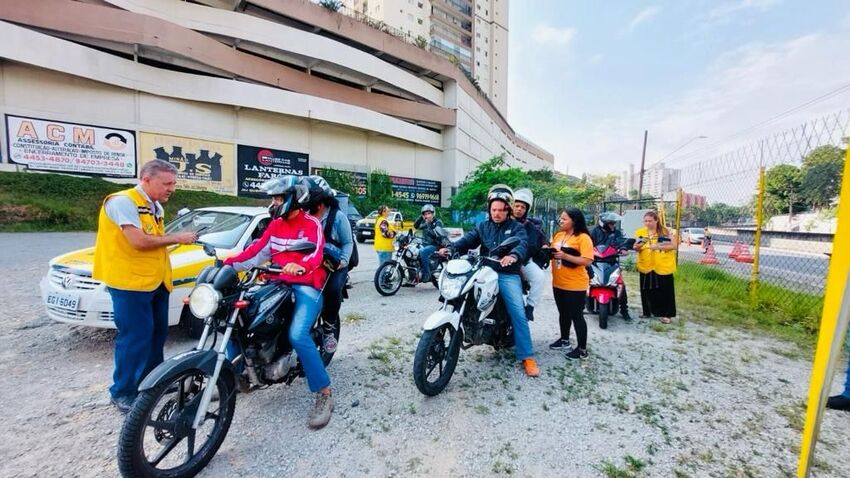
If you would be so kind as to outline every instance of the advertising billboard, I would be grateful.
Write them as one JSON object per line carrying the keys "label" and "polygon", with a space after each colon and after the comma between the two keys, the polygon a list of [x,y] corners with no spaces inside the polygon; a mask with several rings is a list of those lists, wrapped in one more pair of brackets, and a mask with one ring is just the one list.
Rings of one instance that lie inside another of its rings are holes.
{"label": "advertising billboard", "polygon": [[[440,205],[441,199],[441,182],[433,180],[395,176],[389,176],[392,183],[392,194],[394,198],[415,204],[425,204]],[[354,178],[357,195],[364,198],[368,193],[368,173],[339,170],[343,172],[352,174]],[[321,175],[321,168],[313,168],[313,174]]]}
{"label": "advertising billboard", "polygon": [[272,178],[285,175],[292,175],[301,176],[309,174],[309,154],[274,149],[243,145],[237,145],[237,180],[238,184],[237,195],[242,196],[263,198],[266,194],[259,188],[263,183]]}
{"label": "advertising billboard", "polygon": [[199,190],[234,195],[236,191],[234,175],[235,166],[234,153],[234,144],[184,137],[144,132],[140,132],[139,137],[140,148],[139,149],[140,161],[142,165],[154,159],[169,161],[178,168],[178,189]]}
{"label": "advertising billboard", "polygon": [[137,166],[136,147],[136,137],[133,131],[107,127],[18,116],[6,114],[5,118],[6,126],[6,142],[8,157],[11,163],[26,165],[28,169],[46,171],[66,172],[85,175],[124,178],[136,177]]}

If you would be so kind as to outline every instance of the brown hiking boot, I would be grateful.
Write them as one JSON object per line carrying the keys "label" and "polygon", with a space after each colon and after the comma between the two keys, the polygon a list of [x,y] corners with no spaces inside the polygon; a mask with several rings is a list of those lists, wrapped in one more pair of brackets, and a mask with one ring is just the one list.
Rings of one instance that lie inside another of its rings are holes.
{"label": "brown hiking boot", "polygon": [[527,358],[522,361],[523,368],[527,376],[532,377],[538,377],[540,374],[540,370],[534,358]]}
{"label": "brown hiking boot", "polygon": [[317,393],[316,396],[316,401],[310,413],[308,423],[309,428],[314,429],[320,429],[327,425],[331,417],[334,406],[334,401],[331,394]]}

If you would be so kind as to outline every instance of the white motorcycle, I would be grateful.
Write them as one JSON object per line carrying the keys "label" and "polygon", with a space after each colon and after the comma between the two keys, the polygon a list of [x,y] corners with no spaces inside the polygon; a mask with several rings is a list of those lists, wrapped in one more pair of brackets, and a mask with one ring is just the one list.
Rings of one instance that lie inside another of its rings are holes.
{"label": "white motorcycle", "polygon": [[442,306],[427,318],[415,354],[413,369],[414,380],[420,392],[429,396],[437,395],[446,387],[456,367],[460,349],[466,349],[476,345],[486,344],[498,349],[514,346],[514,338],[510,317],[504,304],[499,295],[498,273],[489,265],[499,262],[499,258],[512,250],[520,241],[516,238],[508,238],[492,251],[489,257],[470,254],[448,262],[440,275],[438,284]]}

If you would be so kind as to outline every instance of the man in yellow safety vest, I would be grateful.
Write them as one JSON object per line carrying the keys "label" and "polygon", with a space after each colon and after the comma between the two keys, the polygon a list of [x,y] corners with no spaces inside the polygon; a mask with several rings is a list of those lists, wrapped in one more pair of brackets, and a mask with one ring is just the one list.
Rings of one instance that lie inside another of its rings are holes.
{"label": "man in yellow safety vest", "polygon": [[155,367],[163,361],[163,348],[167,336],[169,295],[172,289],[171,266],[167,247],[176,244],[190,244],[198,239],[196,233],[165,234],[163,204],[175,190],[177,170],[171,163],[161,160],[154,160],[144,164],[139,173],[140,180],[137,186],[107,196],[100,210],[93,268],[93,278],[104,282],[112,299],[114,319],[118,334],[115,342],[113,384],[110,388],[111,402],[125,414],[131,407],[141,380]]}

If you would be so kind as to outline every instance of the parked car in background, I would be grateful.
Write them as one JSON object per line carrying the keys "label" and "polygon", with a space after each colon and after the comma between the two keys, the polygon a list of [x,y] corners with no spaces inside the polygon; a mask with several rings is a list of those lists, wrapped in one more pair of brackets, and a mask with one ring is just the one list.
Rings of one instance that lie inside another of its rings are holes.
{"label": "parked car in background", "polygon": [[354,232],[358,221],[364,218],[357,209],[351,202],[348,194],[342,193],[337,193],[336,197],[339,202],[341,211],[344,211],[351,225],[352,232]]}
{"label": "parked car in background", "polygon": [[[377,211],[373,211],[365,218],[357,221],[354,232],[358,242],[363,243],[369,239],[374,239],[374,232],[375,222],[378,215]],[[405,231],[413,228],[413,221],[404,221],[401,211],[396,210],[391,210],[388,215],[388,219],[394,229],[398,231]]]}
{"label": "parked car in background", "polygon": [[699,244],[703,241],[705,237],[703,228],[696,228],[693,227],[689,228],[683,228],[680,236],[681,238],[681,242],[691,245],[692,244]]}
{"label": "parked car in background", "polygon": [[[103,283],[92,278],[94,247],[66,253],[49,260],[47,275],[40,282],[41,295],[48,318],[68,324],[107,328],[115,328],[111,298]],[[240,252],[255,240],[260,238],[269,222],[268,209],[261,207],[211,207],[191,211],[171,221],[166,227],[166,233],[192,232],[201,231],[199,240],[214,246],[221,258]],[[198,337],[203,328],[203,322],[193,316],[183,302],[183,298],[191,292],[197,275],[203,268],[213,262],[198,245],[181,245],[168,247],[173,271],[173,289],[169,302],[169,326],[183,323],[189,330],[191,335]]]}

